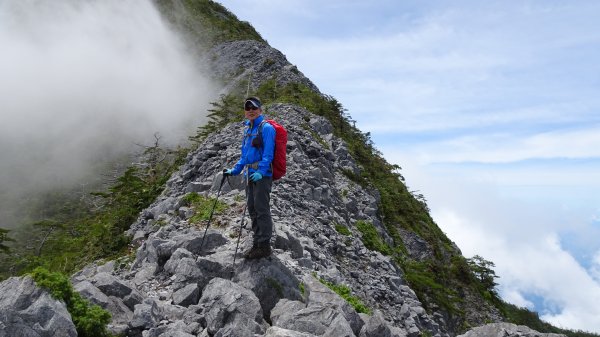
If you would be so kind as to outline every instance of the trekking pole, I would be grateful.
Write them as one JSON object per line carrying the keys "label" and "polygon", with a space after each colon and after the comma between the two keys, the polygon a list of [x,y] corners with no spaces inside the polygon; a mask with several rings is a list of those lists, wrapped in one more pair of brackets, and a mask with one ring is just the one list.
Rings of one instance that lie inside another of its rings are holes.
{"label": "trekking pole", "polygon": [[203,246],[204,240],[211,222],[216,205],[221,192],[222,187],[224,184],[226,177],[226,176],[223,171],[223,175],[221,180],[216,198],[211,211],[209,217],[204,234],[201,242],[200,249],[201,250]]}
{"label": "trekking pole", "polygon": [[245,226],[244,221],[245,223],[245,216],[247,208],[248,196],[248,179],[247,170],[246,173],[246,187],[245,185],[246,202],[242,213],[242,217],[240,220],[240,228],[235,251],[234,256],[231,274],[230,275],[230,280],[232,279],[235,272],[235,264],[240,241],[242,235],[242,231]]}
{"label": "trekking pole", "polygon": [[240,222],[240,225],[238,237],[235,250],[232,268],[230,279],[231,280],[235,272],[235,267],[236,259],[240,241],[242,235],[242,231],[245,226],[245,216],[247,208],[247,205],[245,205],[244,208]]}

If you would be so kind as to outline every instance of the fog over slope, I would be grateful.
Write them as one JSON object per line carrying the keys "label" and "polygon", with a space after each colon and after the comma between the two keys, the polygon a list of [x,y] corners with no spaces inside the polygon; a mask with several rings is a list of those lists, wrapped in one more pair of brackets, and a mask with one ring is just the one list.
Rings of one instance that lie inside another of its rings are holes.
{"label": "fog over slope", "polygon": [[97,163],[134,148],[134,143],[152,144],[155,131],[161,134],[163,142],[173,143],[188,136],[201,121],[210,100],[214,100],[214,88],[200,72],[198,63],[187,54],[182,40],[168,27],[152,4],[148,0],[58,1],[20,0],[0,2],[0,131],[0,228],[9,226],[2,217],[3,212],[16,197],[33,193],[41,188],[76,182]]}

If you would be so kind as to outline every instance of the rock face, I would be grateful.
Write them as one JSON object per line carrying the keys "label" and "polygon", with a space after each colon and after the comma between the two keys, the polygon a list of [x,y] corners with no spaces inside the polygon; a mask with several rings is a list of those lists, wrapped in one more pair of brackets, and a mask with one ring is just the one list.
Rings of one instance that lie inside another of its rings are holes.
{"label": "rock face", "polygon": [[31,278],[27,277],[21,278],[14,277],[0,283],[0,337],[13,337],[17,336],[34,337],[46,337],[55,336],[76,337],[77,333],[74,325],[64,303],[52,298],[50,294],[37,287]]}
{"label": "rock face", "polygon": [[508,323],[494,323],[475,328],[462,335],[457,337],[566,337],[566,335],[549,333],[541,333],[524,326],[520,326]]}
{"label": "rock face", "polygon": [[[103,265],[91,265],[71,277],[74,288],[92,302],[111,312],[112,320],[109,328],[113,333],[137,337],[180,336],[357,337],[452,336],[443,315],[428,315],[415,293],[407,286],[403,273],[390,258],[365,247],[356,225],[358,220],[372,224],[386,242],[392,241],[378,216],[378,194],[351,181],[343,172],[360,173],[361,169],[350,155],[346,143],[333,135],[333,126],[325,119],[294,105],[276,104],[265,107],[265,114],[275,119],[288,130],[287,175],[273,184],[271,209],[275,226],[272,243],[274,254],[266,259],[245,261],[241,255],[252,243],[248,229],[240,226],[244,204],[244,184],[241,177],[230,177],[221,188],[220,200],[227,205],[226,210],[214,216],[204,238],[205,222],[195,223],[191,220],[195,210],[182,200],[189,192],[215,198],[221,185],[223,169],[231,167],[238,160],[242,129],[241,124],[230,124],[219,132],[208,136],[169,180],[163,194],[139,216],[128,232],[137,248],[130,264],[123,268],[121,263],[109,262]],[[0,285],[0,336],[19,336],[13,331],[23,331],[23,336],[76,336],[65,306],[51,299],[28,279],[10,279]],[[284,55],[266,45],[251,40],[223,44],[212,51],[215,74],[234,83],[250,78],[252,88],[273,77],[279,83],[300,82],[316,90],[313,84],[287,62]],[[321,282],[344,285],[371,310],[371,314],[358,313],[355,308]],[[412,256],[418,259],[427,258],[427,243],[411,233],[402,233]],[[463,336],[484,336],[475,330]],[[350,234],[337,232],[340,226],[346,228]]]}
{"label": "rock face", "polygon": [[286,57],[279,51],[264,43],[252,40],[246,40],[244,41],[234,41],[221,44],[211,50],[207,58],[210,64],[210,69],[214,76],[220,79],[226,79],[229,84],[225,89],[226,92],[233,86],[240,82],[249,81],[251,90],[255,90],[263,83],[268,80],[274,80],[276,84],[282,86],[289,83],[300,83],[319,93],[317,87],[299,71],[297,67],[289,63]]}

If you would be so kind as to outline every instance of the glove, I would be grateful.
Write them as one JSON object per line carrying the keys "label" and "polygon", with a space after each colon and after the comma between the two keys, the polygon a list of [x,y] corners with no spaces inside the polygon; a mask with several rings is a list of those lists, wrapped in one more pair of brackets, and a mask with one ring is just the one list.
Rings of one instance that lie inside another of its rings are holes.
{"label": "glove", "polygon": [[250,175],[249,179],[253,182],[256,182],[262,179],[262,174],[258,172],[254,172],[254,173]]}
{"label": "glove", "polygon": [[232,170],[233,169],[224,169],[223,172],[223,176],[231,176],[233,175]]}

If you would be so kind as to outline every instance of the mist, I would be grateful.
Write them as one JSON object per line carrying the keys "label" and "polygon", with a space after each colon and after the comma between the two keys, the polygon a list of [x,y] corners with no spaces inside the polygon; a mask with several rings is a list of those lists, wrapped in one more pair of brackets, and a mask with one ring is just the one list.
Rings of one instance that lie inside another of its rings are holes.
{"label": "mist", "polygon": [[200,62],[187,52],[184,42],[163,20],[153,4],[147,0],[60,1],[21,0],[0,2],[0,142],[0,227],[11,227],[3,217],[9,207],[18,207],[19,199],[42,190],[79,183],[101,164],[135,150],[136,143],[153,144],[155,132],[161,134],[161,145],[172,145],[186,139],[203,120],[210,101],[214,99],[216,89],[201,72]]}

